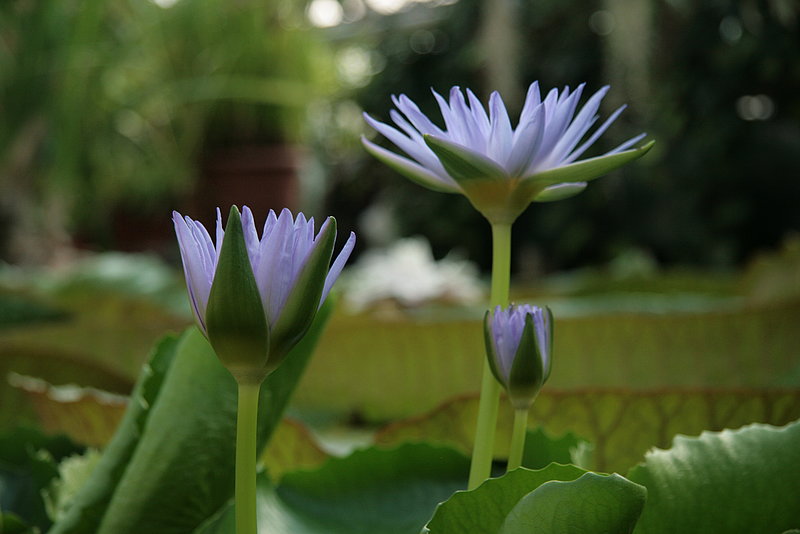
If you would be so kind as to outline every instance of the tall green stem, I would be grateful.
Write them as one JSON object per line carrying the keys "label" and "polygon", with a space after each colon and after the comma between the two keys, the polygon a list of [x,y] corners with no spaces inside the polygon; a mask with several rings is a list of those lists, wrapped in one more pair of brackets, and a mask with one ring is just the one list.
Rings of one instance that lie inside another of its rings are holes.
{"label": "tall green stem", "polygon": [[256,448],[258,399],[260,387],[260,383],[238,383],[238,392],[236,455],[235,480],[235,504],[236,534],[257,534],[256,497]]}
{"label": "tall green stem", "polygon": [[507,472],[520,467],[522,461],[525,441],[527,429],[528,409],[515,409],[513,431],[507,468]]}
{"label": "tall green stem", "polygon": [[[493,456],[494,439],[499,401],[500,386],[493,376],[488,360],[484,358],[483,374],[476,431],[468,488],[474,489],[490,476]],[[508,306],[510,281],[510,270],[511,224],[495,224],[492,227],[493,253],[490,304],[492,306]]]}

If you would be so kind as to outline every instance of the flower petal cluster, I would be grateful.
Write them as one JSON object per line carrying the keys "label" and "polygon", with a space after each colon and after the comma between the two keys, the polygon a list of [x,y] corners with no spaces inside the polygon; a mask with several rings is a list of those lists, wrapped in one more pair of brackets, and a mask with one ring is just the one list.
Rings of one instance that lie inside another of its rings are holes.
{"label": "flower petal cluster", "polygon": [[[209,339],[223,362],[228,358],[236,365],[254,360],[267,372],[272,370],[305,332],[339,276],[355,244],[355,236],[352,232],[336,259],[331,263],[337,223],[329,216],[316,232],[314,218],[308,219],[301,213],[295,218],[287,208],[278,215],[270,211],[259,237],[251,210],[244,206],[241,215],[233,206],[226,230],[223,230],[221,213],[217,209],[216,236],[215,242],[201,223],[173,211],[173,221],[179,245],[192,309],[199,328]],[[253,322],[248,331],[259,331],[262,324],[267,338],[247,347],[264,346],[266,354],[254,355],[223,355],[215,344],[216,338],[227,339],[229,330],[248,330],[236,322]],[[215,304],[217,310],[232,310],[228,315],[243,315],[237,318],[224,317],[221,321],[211,311]],[[221,322],[225,328],[213,328]]]}
{"label": "flower petal cluster", "polygon": [[609,90],[607,86],[594,93],[579,110],[578,105],[586,84],[582,84],[573,91],[552,89],[543,99],[537,81],[529,87],[517,126],[513,126],[501,97],[496,91],[490,95],[487,111],[472,91],[467,90],[465,95],[458,86],[450,89],[449,101],[434,91],[444,122],[443,129],[423,114],[415,103],[403,94],[392,99],[397,109],[389,112],[395,126],[380,122],[365,114],[365,120],[376,130],[397,146],[405,155],[396,154],[362,137],[365,148],[375,157],[419,184],[434,190],[463,194],[492,222],[511,222],[533,201],[559,200],[578,193],[586,187],[586,182],[643,155],[653,143],[638,149],[629,149],[643,138],[644,134],[632,138],[600,156],[582,161],[578,160],[621,114],[625,106],[620,107],[592,131],[599,118],[598,112],[601,101]]}
{"label": "flower petal cluster", "polygon": [[515,408],[528,408],[550,375],[553,334],[553,319],[550,309],[529,305],[512,305],[506,308],[498,306],[486,314],[484,324],[485,343],[491,369],[495,377],[506,389],[510,399]]}

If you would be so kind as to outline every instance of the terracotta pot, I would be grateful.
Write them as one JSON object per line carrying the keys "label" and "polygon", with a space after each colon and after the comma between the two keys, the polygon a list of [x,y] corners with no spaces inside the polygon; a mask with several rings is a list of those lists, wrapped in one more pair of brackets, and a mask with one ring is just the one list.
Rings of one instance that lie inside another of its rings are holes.
{"label": "terracotta pot", "polygon": [[201,178],[196,191],[196,199],[192,216],[206,223],[214,222],[216,208],[220,207],[224,214],[234,204],[238,206],[247,205],[253,212],[256,220],[263,221],[270,209],[279,211],[285,207],[297,211],[299,201],[299,182],[298,175],[300,151],[296,146],[282,144],[243,146],[217,149],[206,158],[202,165]]}

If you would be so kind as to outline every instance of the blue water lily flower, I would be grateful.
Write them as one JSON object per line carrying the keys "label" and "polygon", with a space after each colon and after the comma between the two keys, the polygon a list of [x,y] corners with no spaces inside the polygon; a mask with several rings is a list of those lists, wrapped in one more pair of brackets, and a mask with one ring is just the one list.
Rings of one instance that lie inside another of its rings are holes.
{"label": "blue water lily flower", "polygon": [[605,87],[594,93],[578,111],[585,84],[581,84],[575,91],[551,89],[542,100],[538,83],[534,82],[529,88],[518,123],[514,128],[498,92],[491,93],[487,112],[472,91],[467,90],[466,95],[456,86],[450,90],[449,101],[434,91],[444,122],[444,129],[438,126],[422,113],[416,104],[404,95],[391,97],[397,109],[389,112],[396,127],[380,122],[365,114],[365,120],[376,130],[397,146],[406,156],[396,154],[362,137],[362,142],[368,152],[392,168],[423,186],[438,191],[464,194],[481,213],[494,223],[511,223],[533,201],[549,201],[563,199],[578,193],[586,187],[586,183],[646,153],[654,143],[631,149],[645,134],[638,135],[600,156],[578,161],[581,157],[619,116],[625,106],[620,107],[590,133],[599,118],[598,108],[609,88]]}
{"label": "blue water lily flower", "polygon": [[531,305],[512,305],[506,308],[499,306],[485,314],[484,331],[487,354],[492,371],[495,377],[506,390],[515,409],[527,409],[532,403],[543,385],[549,377],[552,363],[553,323],[552,313],[548,307],[541,308]]}
{"label": "blue water lily flower", "polygon": [[308,330],[318,309],[322,305],[343,268],[355,244],[355,236],[352,232],[338,255],[331,264],[337,222],[330,216],[316,232],[314,218],[307,220],[301,212],[296,218],[286,208],[277,216],[271,209],[259,238],[251,210],[245,206],[241,213],[233,206],[224,231],[221,214],[217,209],[216,244],[201,223],[173,211],[173,221],[179,245],[192,309],[198,326],[209,340],[220,358],[233,373],[256,379],[259,374],[265,375],[276,367],[287,353]]}

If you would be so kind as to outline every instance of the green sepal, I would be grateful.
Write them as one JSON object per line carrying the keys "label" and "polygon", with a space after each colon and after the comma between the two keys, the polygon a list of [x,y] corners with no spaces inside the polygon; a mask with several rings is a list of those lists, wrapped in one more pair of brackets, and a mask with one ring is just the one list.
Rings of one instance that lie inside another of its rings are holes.
{"label": "green sepal", "polygon": [[548,370],[545,369],[544,362],[536,336],[532,314],[527,314],[522,334],[509,375],[508,386],[509,397],[515,409],[526,409],[531,405],[545,381],[545,375]]}
{"label": "green sepal", "polygon": [[463,188],[469,188],[469,182],[476,181],[489,181],[494,182],[507,180],[507,173],[501,166],[491,160],[455,143],[426,134],[424,139],[429,148],[434,152],[450,176]]}
{"label": "green sepal", "polygon": [[488,362],[491,371],[495,378],[504,388],[507,387],[506,380],[502,375],[498,367],[497,358],[494,341],[491,329],[491,321],[492,313],[487,310],[484,319],[484,337]]}
{"label": "green sepal", "polygon": [[587,188],[587,182],[577,182],[575,183],[558,184],[555,186],[551,186],[543,190],[533,198],[533,201],[542,203],[558,201],[573,197]]}
{"label": "green sepal", "polygon": [[651,141],[641,147],[609,155],[592,158],[541,172],[523,178],[523,181],[531,181],[542,187],[546,187],[563,183],[584,182],[598,178],[611,171],[643,156],[653,147],[656,141]]}
{"label": "green sepal", "polygon": [[230,211],[216,270],[211,288],[205,316],[209,342],[225,367],[241,382],[260,383],[268,373],[267,365],[270,336],[269,327],[246,247],[239,210],[234,205]]}
{"label": "green sepal", "polygon": [[336,220],[332,217],[328,217],[329,222],[316,238],[317,241],[298,277],[277,320],[272,326],[269,348],[269,360],[267,364],[270,371],[278,366],[286,355],[310,328],[318,309],[326,278],[329,271],[336,235]]}
{"label": "green sepal", "polygon": [[[552,311],[548,306],[544,306],[544,310],[547,315],[547,322],[549,338],[548,349],[549,353],[547,356],[547,362],[544,368],[544,376],[542,384],[546,383],[549,378],[551,372],[554,350],[554,319]],[[537,351],[539,346],[537,342]]]}

